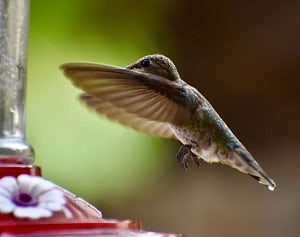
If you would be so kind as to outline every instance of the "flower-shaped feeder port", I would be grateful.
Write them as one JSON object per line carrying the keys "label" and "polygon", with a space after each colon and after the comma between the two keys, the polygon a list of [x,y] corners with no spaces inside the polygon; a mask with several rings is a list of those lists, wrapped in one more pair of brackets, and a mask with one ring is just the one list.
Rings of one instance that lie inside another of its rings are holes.
{"label": "flower-shaped feeder port", "polygon": [[137,233],[142,234],[140,222],[126,220],[122,221],[116,220],[108,220],[102,219],[102,213],[82,199],[77,197],[66,190],[39,176],[32,175],[29,173],[36,173],[32,171],[40,169],[36,167],[0,167],[0,171],[6,170],[11,171],[14,169],[18,171],[16,176],[8,175],[0,177],[0,234],[6,236],[11,236],[23,234],[42,236],[65,236],[71,229],[73,233],[84,233],[89,236],[97,236],[104,231],[109,230],[109,233],[120,232]]}
{"label": "flower-shaped feeder port", "polygon": [[[7,237],[25,237],[34,236],[38,237],[69,236],[109,236],[113,237],[121,236],[144,237],[142,236],[165,237],[177,237],[183,235],[167,234],[141,231],[141,223],[137,221],[123,220],[111,220],[102,218],[102,213],[84,200],[76,196],[64,189],[45,179],[40,176],[40,167],[0,167],[0,235]],[[3,175],[6,170],[9,175]]]}
{"label": "flower-shaped feeder port", "polygon": [[39,219],[45,217],[51,217],[54,212],[61,211],[65,213],[66,218],[72,218],[72,213],[65,207],[66,203],[66,199],[64,194],[62,190],[58,189],[55,184],[40,177],[36,176],[31,176],[26,174],[22,174],[16,178],[12,176],[6,176],[0,179],[0,213],[12,213],[16,218],[20,218]]}

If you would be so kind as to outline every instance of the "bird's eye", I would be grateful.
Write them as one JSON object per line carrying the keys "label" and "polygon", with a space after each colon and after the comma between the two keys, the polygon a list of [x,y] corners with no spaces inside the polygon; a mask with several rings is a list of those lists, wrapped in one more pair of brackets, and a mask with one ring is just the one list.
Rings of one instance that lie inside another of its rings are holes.
{"label": "bird's eye", "polygon": [[142,67],[148,67],[150,64],[150,60],[148,59],[143,59],[140,64],[141,64]]}

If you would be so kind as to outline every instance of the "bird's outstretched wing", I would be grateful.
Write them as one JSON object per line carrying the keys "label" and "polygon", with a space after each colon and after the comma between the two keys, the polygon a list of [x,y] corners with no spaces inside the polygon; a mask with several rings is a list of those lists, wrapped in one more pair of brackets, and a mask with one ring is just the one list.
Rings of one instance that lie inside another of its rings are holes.
{"label": "bird's outstretched wing", "polygon": [[75,86],[81,89],[85,92],[80,98],[85,102],[88,107],[92,108],[99,113],[105,115],[109,118],[118,121],[124,125],[131,127],[146,134],[163,137],[172,137],[173,133],[169,128],[168,124],[182,124],[188,121],[191,115],[191,111],[185,106],[186,100],[186,95],[184,90],[180,87],[173,84],[173,82],[161,77],[155,75],[137,72],[122,68],[99,64],[83,63],[69,63],[61,66],[66,76],[73,82]]}
{"label": "bird's outstretched wing", "polygon": [[116,107],[109,103],[101,101],[100,99],[92,96],[88,94],[80,94],[80,100],[87,105],[87,107],[93,110],[100,114],[104,115],[109,119],[117,121],[123,125],[130,127],[136,130],[147,134],[153,136],[168,138],[174,138],[174,134],[170,129],[167,123],[154,121],[149,120],[138,117],[134,114],[127,113],[124,109],[119,109],[121,108]]}

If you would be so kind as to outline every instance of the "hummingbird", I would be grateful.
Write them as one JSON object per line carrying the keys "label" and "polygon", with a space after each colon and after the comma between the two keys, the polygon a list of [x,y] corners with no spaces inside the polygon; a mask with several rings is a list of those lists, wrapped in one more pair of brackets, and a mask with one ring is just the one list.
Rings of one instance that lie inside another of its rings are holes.
{"label": "hummingbird", "polygon": [[193,162],[198,167],[200,158],[209,163],[222,163],[251,176],[272,191],[276,188],[275,182],[270,178],[224,122],[208,101],[199,91],[182,80],[174,64],[168,57],[158,54],[146,56],[125,67],[119,67],[95,63],[67,63],[60,66],[66,77],[70,79],[74,85],[84,91],[79,97],[86,106],[98,113],[129,127],[152,136],[177,139],[182,143],[175,157],[187,171],[189,162]]}

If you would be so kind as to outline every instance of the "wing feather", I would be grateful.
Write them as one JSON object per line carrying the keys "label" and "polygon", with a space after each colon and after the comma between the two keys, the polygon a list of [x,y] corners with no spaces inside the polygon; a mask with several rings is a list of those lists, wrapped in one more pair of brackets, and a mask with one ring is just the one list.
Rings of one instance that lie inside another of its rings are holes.
{"label": "wing feather", "polygon": [[[187,122],[191,115],[191,112],[186,105],[186,94],[184,90],[173,82],[165,78],[150,74],[142,73],[126,69],[104,65],[83,63],[70,63],[61,66],[65,74],[76,86],[84,91],[90,96],[89,99],[83,99],[89,107],[92,107],[99,113],[105,114],[108,118],[116,120],[123,124],[147,133],[158,134],[164,137],[170,137],[170,132],[167,123],[180,124]],[[86,94],[83,98],[88,98]]]}
{"label": "wing feather", "polygon": [[142,118],[136,117],[135,114],[130,114],[125,111],[110,104],[102,101],[97,98],[91,96],[87,94],[82,94],[79,99],[89,108],[96,111],[96,112],[105,116],[110,119],[117,121],[123,125],[130,127],[136,130],[152,136],[155,136],[167,138],[174,138],[173,132],[172,132],[167,123],[147,120]]}

